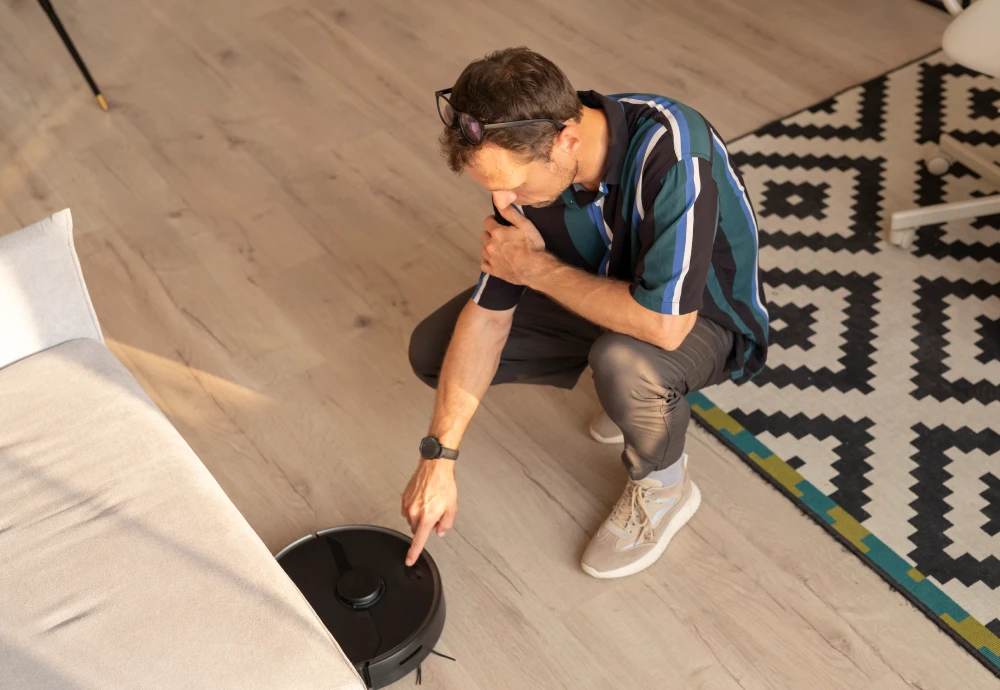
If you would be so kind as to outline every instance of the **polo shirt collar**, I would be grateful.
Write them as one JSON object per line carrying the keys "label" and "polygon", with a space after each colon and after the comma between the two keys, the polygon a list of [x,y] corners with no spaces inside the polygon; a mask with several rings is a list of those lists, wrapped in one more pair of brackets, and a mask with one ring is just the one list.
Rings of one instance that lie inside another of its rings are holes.
{"label": "polo shirt collar", "polygon": [[588,107],[603,109],[607,120],[609,131],[609,146],[604,170],[601,179],[607,185],[620,185],[623,168],[630,140],[630,136],[622,104],[595,91],[580,91],[578,95],[582,103]]}

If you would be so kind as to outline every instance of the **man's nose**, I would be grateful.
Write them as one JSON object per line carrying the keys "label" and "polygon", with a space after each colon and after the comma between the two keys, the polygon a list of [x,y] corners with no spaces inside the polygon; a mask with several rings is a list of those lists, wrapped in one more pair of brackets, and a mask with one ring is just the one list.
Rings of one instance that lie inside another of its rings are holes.
{"label": "man's nose", "polygon": [[517,197],[516,191],[498,191],[492,193],[494,203],[500,210],[514,203]]}

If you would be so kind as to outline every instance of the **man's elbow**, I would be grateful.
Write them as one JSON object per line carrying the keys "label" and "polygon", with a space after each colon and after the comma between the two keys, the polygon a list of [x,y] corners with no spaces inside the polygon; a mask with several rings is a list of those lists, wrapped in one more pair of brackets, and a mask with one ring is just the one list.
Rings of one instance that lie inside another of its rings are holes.
{"label": "man's elbow", "polygon": [[670,315],[663,315],[658,322],[651,342],[666,351],[674,351],[680,347],[692,329],[697,318],[697,312],[680,316]]}
{"label": "man's elbow", "polygon": [[658,333],[653,340],[653,344],[666,351],[674,351],[680,347],[684,340],[684,336],[678,336],[675,332],[669,331],[665,333]]}

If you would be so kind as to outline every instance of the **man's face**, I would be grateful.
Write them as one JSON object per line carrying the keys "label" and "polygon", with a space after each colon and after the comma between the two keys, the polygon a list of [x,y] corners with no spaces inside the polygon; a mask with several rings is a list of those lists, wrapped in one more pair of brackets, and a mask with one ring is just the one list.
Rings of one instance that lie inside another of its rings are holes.
{"label": "man's face", "polygon": [[578,165],[573,151],[568,151],[556,141],[550,161],[523,162],[510,151],[491,144],[484,144],[473,162],[466,170],[471,178],[483,187],[492,192],[495,203],[500,209],[512,204],[540,207],[548,206],[558,200],[563,191],[573,183],[578,171]]}

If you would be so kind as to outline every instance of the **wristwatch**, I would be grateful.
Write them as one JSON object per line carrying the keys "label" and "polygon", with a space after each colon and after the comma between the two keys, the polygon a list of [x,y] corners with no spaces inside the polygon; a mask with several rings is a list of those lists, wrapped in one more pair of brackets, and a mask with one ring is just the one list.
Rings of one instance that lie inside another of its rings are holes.
{"label": "wristwatch", "polygon": [[428,460],[441,458],[457,460],[460,451],[443,447],[438,438],[434,436],[426,436],[420,443],[419,449],[421,457]]}

